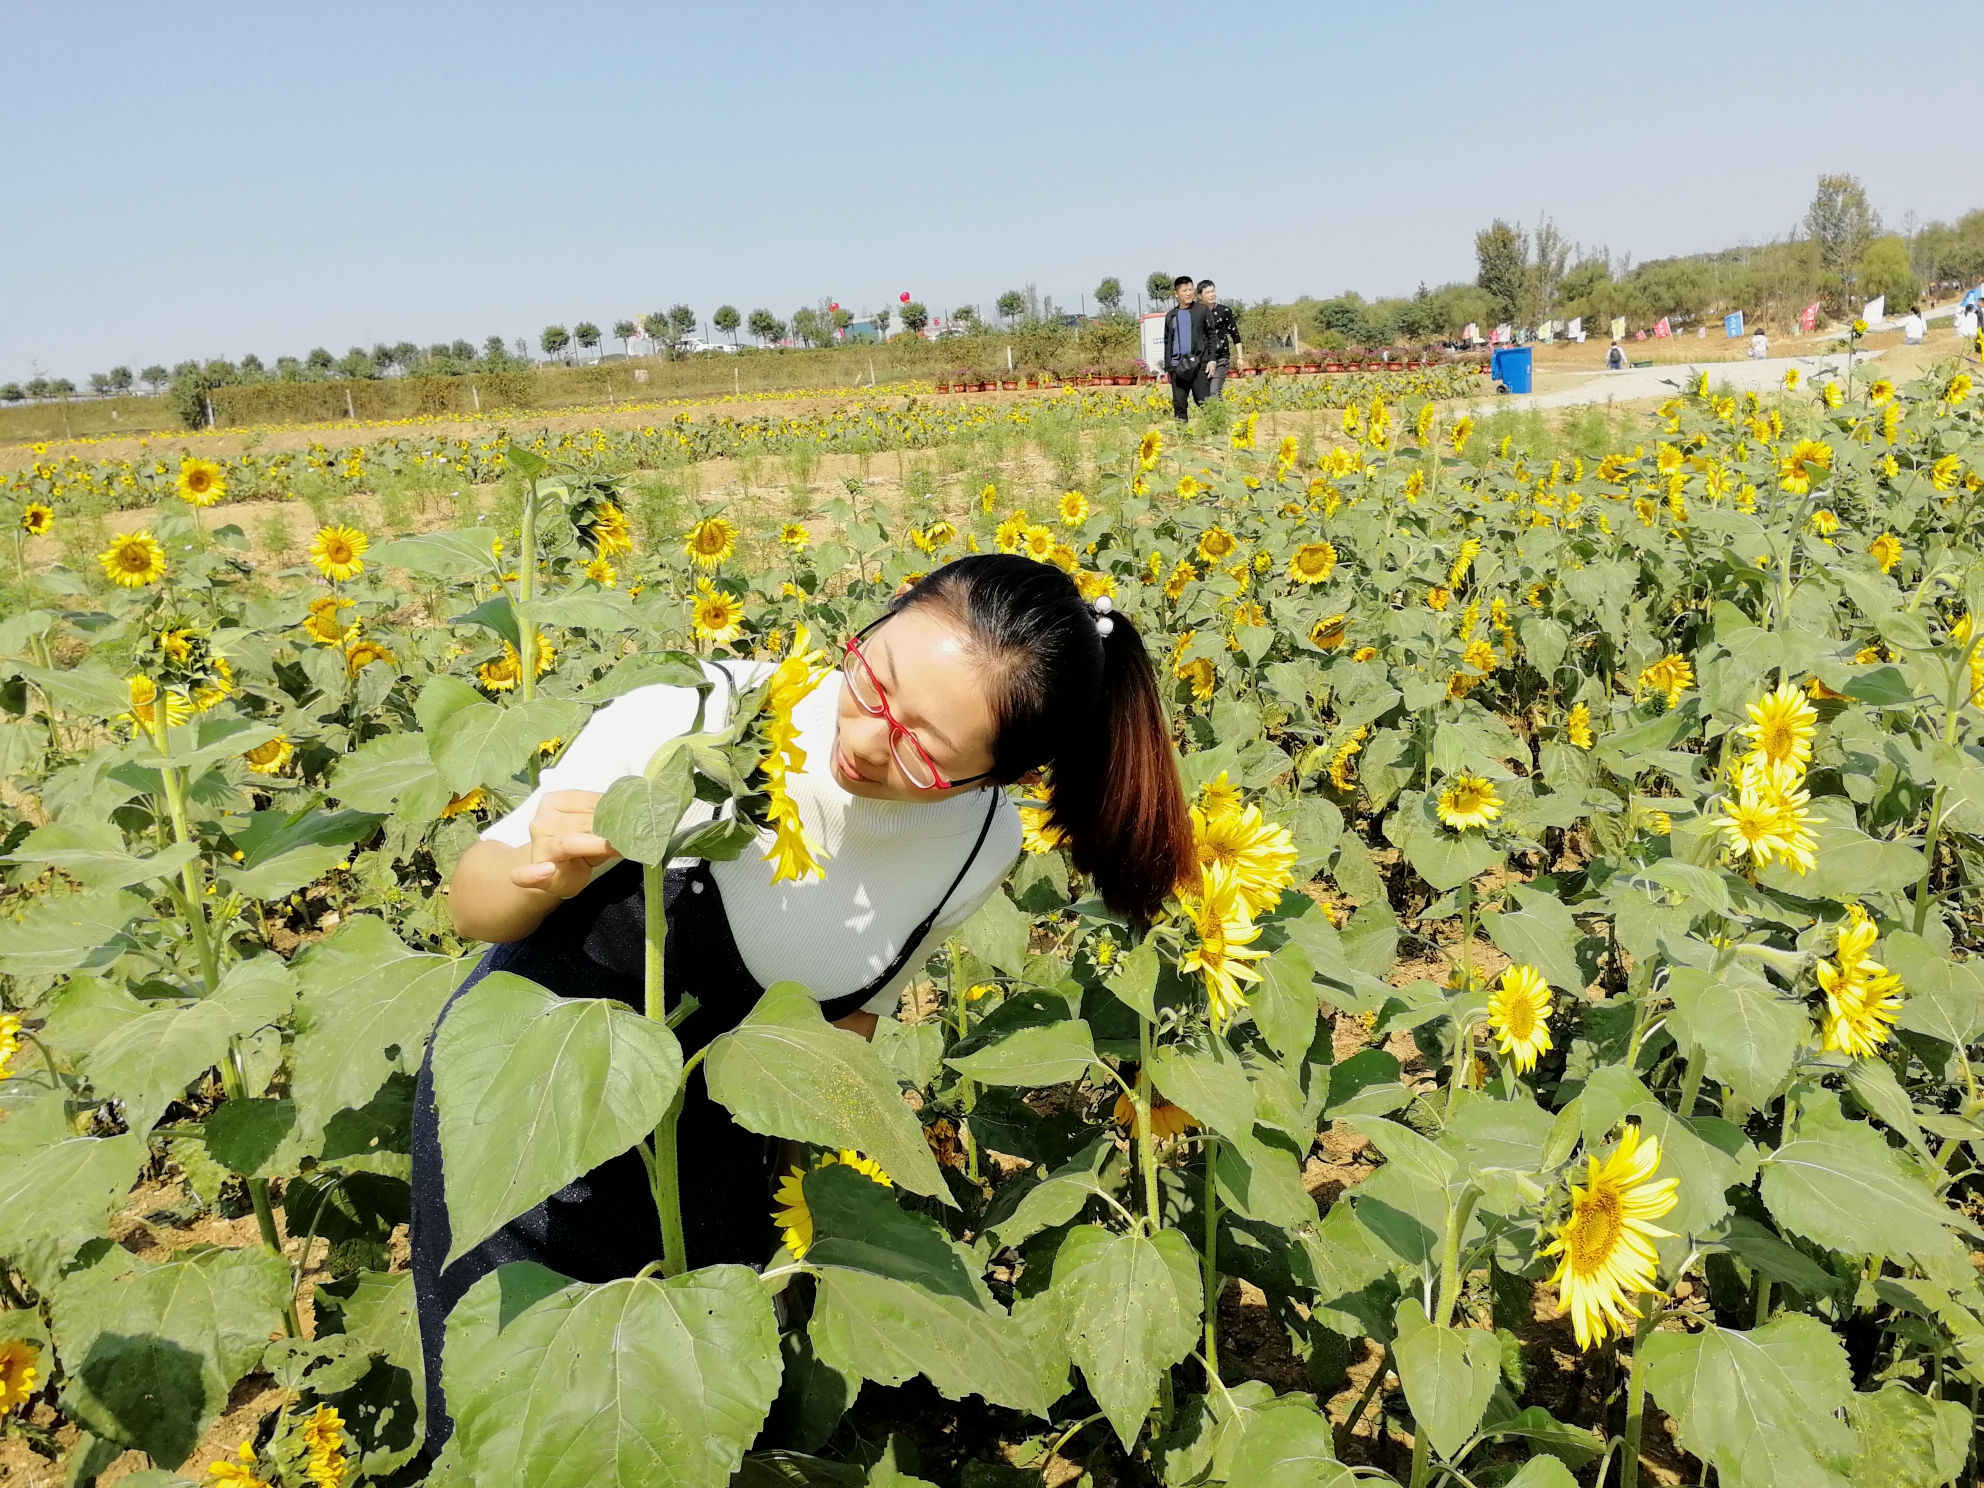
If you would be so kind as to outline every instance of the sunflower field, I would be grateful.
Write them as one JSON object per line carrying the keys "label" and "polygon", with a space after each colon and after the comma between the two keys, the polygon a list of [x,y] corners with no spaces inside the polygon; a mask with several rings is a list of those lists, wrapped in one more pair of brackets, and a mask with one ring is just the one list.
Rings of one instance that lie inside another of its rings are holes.
{"label": "sunflower field", "polygon": [[[1535,455],[1486,438],[1433,387],[1364,388],[1322,432],[1276,433],[1272,404],[1178,430],[1135,401],[1093,421],[1095,480],[1024,508],[994,485],[952,507],[880,512],[857,488],[760,532],[718,504],[648,551],[605,454],[510,443],[474,456],[516,520],[397,535],[327,522],[299,567],[271,572],[216,510],[237,471],[192,457],[155,476],[156,518],[101,550],[98,573],[21,569],[34,604],[0,620],[0,1448],[76,1483],[673,1485],[1333,1485],[1933,1485],[1975,1481],[1984,1352],[1984,738],[1984,425],[1968,374],[1952,366],[1916,384],[1809,382],[1762,399],[1691,382],[1605,457]],[[442,888],[461,853],[609,699],[653,681],[701,685],[704,657],[777,660],[770,684],[725,726],[672,742],[600,803],[600,829],[656,883],[671,858],[773,851],[788,873],[824,872],[783,798],[790,712],[838,641],[948,556],[998,548],[1057,565],[1139,625],[1167,683],[1202,866],[1153,925],[1106,913],[1060,852],[1043,788],[1020,788],[1027,847],[1007,886],[943,949],[872,1043],[827,1025],[804,989],[774,986],[735,1030],[684,1060],[651,944],[647,1016],[492,975],[442,1029],[481,1048],[435,1089],[457,1253],[630,1144],[646,1150],[665,1237],[680,1237],[672,1110],[686,1081],[805,1155],[771,1195],[785,1245],[763,1268],[657,1266],[600,1286],[513,1264],[479,1283],[450,1318],[446,1388],[457,1431],[437,1462],[420,1459],[424,1384],[404,1242],[415,1070],[439,1009],[478,957],[454,937]],[[60,531],[64,494],[24,476],[20,531]],[[693,800],[732,802],[715,824],[681,827]]]}

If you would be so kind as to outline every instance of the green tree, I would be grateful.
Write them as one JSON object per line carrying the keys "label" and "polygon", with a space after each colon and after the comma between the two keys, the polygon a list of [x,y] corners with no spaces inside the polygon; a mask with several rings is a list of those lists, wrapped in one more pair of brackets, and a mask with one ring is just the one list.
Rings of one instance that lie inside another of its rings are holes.
{"label": "green tree", "polygon": [[110,392],[110,386],[108,374],[102,372],[89,374],[88,381],[91,392],[98,396],[108,396]]}
{"label": "green tree", "polygon": [[1815,193],[1804,221],[1808,236],[1818,245],[1820,270],[1825,277],[1825,289],[1837,305],[1853,290],[1859,264],[1870,242],[1880,234],[1880,220],[1857,177],[1847,174],[1829,174],[1820,176]]}
{"label": "green tree", "polygon": [[[306,357],[306,365],[313,376],[320,377],[328,376],[334,367],[336,360],[328,349],[320,346],[311,350]],[[180,367],[174,367],[174,378],[180,376]]]}
{"label": "green tree", "polygon": [[767,309],[758,308],[750,312],[747,324],[749,332],[755,338],[767,344],[783,339],[786,325]]}
{"label": "green tree", "polygon": [[878,336],[883,341],[887,341],[893,317],[892,307],[885,305],[874,313],[872,318],[876,327]]}
{"label": "green tree", "polygon": [[691,307],[678,303],[667,311],[668,322],[677,342],[688,337],[695,331],[697,324],[697,316]]}
{"label": "green tree", "polygon": [[1175,275],[1161,271],[1153,271],[1146,279],[1146,295],[1154,305],[1161,305],[1172,297]]}
{"label": "green tree", "polygon": [[134,384],[133,370],[127,366],[119,365],[111,369],[108,375],[112,391],[118,395],[129,394]]}
{"label": "green tree", "polygon": [[1475,245],[1478,269],[1476,284],[1493,298],[1498,318],[1510,322],[1516,318],[1528,296],[1530,274],[1528,237],[1520,227],[1498,218],[1476,234]]}
{"label": "green tree", "polygon": [[163,365],[152,364],[145,367],[139,375],[140,379],[156,394],[169,380],[169,373]]}
{"label": "green tree", "polygon": [[720,332],[731,337],[735,341],[736,333],[741,323],[739,312],[733,305],[725,304],[718,307],[712,318],[713,325]]}
{"label": "green tree", "polygon": [[1113,276],[1103,278],[1094,291],[1094,295],[1101,312],[1106,315],[1114,315],[1119,313],[1122,305],[1123,291],[1120,280]]}
{"label": "green tree", "polygon": [[1888,235],[1876,239],[1869,244],[1858,265],[1858,296],[1865,300],[1885,295],[1890,313],[1904,310],[1918,298],[1920,288],[1911,260],[1907,242],[1898,235]]}
{"label": "green tree", "polygon": [[19,383],[10,382],[0,386],[0,401],[15,403],[25,400],[26,395],[25,390]]}
{"label": "green tree", "polygon": [[621,340],[623,344],[623,353],[630,349],[629,344],[636,334],[639,328],[634,320],[622,319],[615,322],[612,331],[614,337]]}
{"label": "green tree", "polygon": [[794,335],[809,347],[820,347],[830,344],[832,340],[831,321],[823,312],[812,307],[803,307],[794,312],[791,323]]}
{"label": "green tree", "polygon": [[929,314],[924,304],[919,301],[912,301],[903,305],[901,313],[902,322],[906,330],[913,334],[920,335],[928,324]]}
{"label": "green tree", "polygon": [[1027,305],[1026,299],[1022,291],[1012,290],[1000,295],[995,303],[997,313],[1010,324],[1025,312]]}
{"label": "green tree", "polygon": [[573,328],[573,336],[582,350],[589,352],[597,348],[601,339],[600,327],[589,321],[581,321]]}
{"label": "green tree", "polygon": [[500,366],[508,362],[508,353],[503,338],[499,335],[491,335],[484,340],[483,356],[493,365]]}
{"label": "green tree", "polygon": [[570,343],[572,337],[563,325],[548,325],[540,334],[539,343],[542,350],[549,357],[558,357]]}

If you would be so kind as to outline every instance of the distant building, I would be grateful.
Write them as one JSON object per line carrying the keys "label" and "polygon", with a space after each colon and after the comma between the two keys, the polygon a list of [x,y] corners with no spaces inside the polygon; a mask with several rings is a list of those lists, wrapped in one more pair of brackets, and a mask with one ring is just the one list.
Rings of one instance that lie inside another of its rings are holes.
{"label": "distant building", "polygon": [[870,342],[880,342],[882,337],[876,323],[870,319],[861,319],[850,322],[844,329],[844,341],[849,342],[861,341]]}

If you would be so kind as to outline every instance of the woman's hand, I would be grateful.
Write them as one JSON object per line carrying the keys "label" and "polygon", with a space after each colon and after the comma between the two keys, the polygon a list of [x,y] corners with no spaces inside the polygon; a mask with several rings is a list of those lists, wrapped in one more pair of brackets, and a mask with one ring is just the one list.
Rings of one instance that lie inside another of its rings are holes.
{"label": "woman's hand", "polygon": [[458,933],[469,939],[506,944],[526,938],[559,904],[583,891],[597,866],[617,856],[610,844],[591,830],[599,793],[567,790],[548,792],[539,804],[530,826],[531,842],[519,847],[491,840],[478,841],[461,857],[449,886],[449,911]]}
{"label": "woman's hand", "polygon": [[510,882],[520,888],[539,891],[560,900],[572,898],[586,887],[596,867],[618,855],[605,839],[593,833],[593,815],[601,793],[572,790],[548,792],[540,802],[530,826],[530,860],[510,869]]}

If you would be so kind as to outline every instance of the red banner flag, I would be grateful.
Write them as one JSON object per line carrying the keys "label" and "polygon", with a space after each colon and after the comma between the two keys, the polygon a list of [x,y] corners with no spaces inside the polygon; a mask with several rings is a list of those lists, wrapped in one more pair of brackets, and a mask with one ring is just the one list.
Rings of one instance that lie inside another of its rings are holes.
{"label": "red banner flag", "polygon": [[1653,332],[1656,339],[1670,337],[1672,334],[1668,318],[1664,316],[1654,325]]}
{"label": "red banner flag", "polygon": [[1802,332],[1809,334],[1815,330],[1820,306],[1816,301],[1804,308],[1800,317],[1800,328]]}

